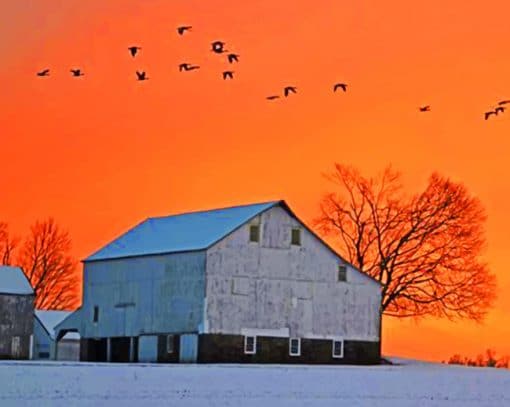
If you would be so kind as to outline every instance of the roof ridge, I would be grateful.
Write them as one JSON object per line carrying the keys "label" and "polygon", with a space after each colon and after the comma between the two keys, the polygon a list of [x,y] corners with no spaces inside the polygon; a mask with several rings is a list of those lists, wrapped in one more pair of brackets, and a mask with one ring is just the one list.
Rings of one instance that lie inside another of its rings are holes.
{"label": "roof ridge", "polygon": [[265,205],[274,204],[280,203],[285,201],[282,198],[277,200],[272,200],[253,203],[247,204],[235,205],[217,208],[206,209],[202,210],[196,210],[166,215],[148,217],[143,220],[145,221],[155,219],[174,217],[186,215],[220,211],[239,208],[243,208],[251,206]]}

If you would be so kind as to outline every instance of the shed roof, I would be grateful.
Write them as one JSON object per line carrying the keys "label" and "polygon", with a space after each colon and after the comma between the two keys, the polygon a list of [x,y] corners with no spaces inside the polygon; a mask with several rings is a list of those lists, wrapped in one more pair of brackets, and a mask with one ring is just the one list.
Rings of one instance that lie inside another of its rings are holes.
{"label": "shed roof", "polygon": [[149,218],[142,222],[85,259],[84,262],[128,257],[200,250],[206,249],[226,236],[254,217],[272,207],[284,203],[282,200],[269,202],[196,212],[160,217]]}
{"label": "shed roof", "polygon": [[[35,310],[35,315],[41,324],[48,333],[52,339],[55,339],[55,327],[60,323],[72,313],[71,311],[42,310]],[[80,338],[78,333],[70,332],[65,335],[65,339],[78,339]]]}
{"label": "shed roof", "polygon": [[5,294],[28,295],[33,294],[33,288],[20,267],[6,266],[0,266],[0,293]]}

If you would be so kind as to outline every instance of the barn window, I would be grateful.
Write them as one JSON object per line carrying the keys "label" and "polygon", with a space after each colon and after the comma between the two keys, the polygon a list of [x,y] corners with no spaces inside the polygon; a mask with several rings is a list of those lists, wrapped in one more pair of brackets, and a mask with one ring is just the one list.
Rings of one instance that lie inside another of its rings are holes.
{"label": "barn window", "polygon": [[170,354],[174,353],[174,335],[167,335],[166,340],[166,350],[168,354]]}
{"label": "barn window", "polygon": [[255,354],[256,352],[256,337],[254,336],[245,336],[244,345],[244,353],[247,354]]}
{"label": "barn window", "polygon": [[338,281],[341,282],[346,282],[347,280],[347,267],[344,265],[339,265],[338,268]]}
{"label": "barn window", "polygon": [[98,306],[94,306],[93,313],[93,322],[96,323],[98,322],[99,316],[99,308]]}
{"label": "barn window", "polygon": [[292,228],[291,235],[291,244],[294,245],[301,245],[301,230],[298,228]]}
{"label": "barn window", "polygon": [[343,340],[333,340],[332,345],[332,357],[335,358],[343,358],[344,348],[344,344]]}
{"label": "barn window", "polygon": [[300,338],[290,338],[289,343],[289,352],[290,356],[300,356],[301,354],[301,342]]}
{"label": "barn window", "polygon": [[250,242],[259,242],[260,238],[260,226],[256,224],[252,224],[251,226],[250,224],[250,230],[249,234]]}

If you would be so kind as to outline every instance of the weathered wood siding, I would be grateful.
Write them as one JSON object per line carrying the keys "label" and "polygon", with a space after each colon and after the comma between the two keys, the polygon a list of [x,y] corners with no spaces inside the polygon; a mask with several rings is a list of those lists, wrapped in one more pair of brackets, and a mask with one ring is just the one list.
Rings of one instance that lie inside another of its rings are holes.
{"label": "weathered wood siding", "polygon": [[[82,338],[126,337],[154,333],[164,333],[197,332],[203,320],[204,296],[205,252],[191,252],[165,255],[159,255],[90,262],[84,263],[84,286],[83,305],[79,312],[79,330]],[[94,305],[99,308],[98,322],[93,323]],[[65,322],[58,329],[71,327],[72,323]]]}
{"label": "weathered wood siding", "polygon": [[[4,358],[11,359],[28,359],[30,354],[30,337],[33,333],[34,307],[34,295],[22,295],[0,294],[0,359]],[[13,354],[13,338],[20,338],[15,340],[19,345],[17,354]]]}
{"label": "weathered wood siding", "polygon": [[[342,263],[341,259],[281,207],[273,207],[252,221],[261,225],[260,243],[249,242],[249,223],[243,226],[207,250],[206,273],[206,321],[203,333],[217,333],[240,335],[245,329],[260,330],[260,335],[264,336],[264,330],[287,328],[291,337],[317,338],[339,337],[350,340],[379,342],[379,326],[380,286],[372,279],[350,267],[347,272],[347,282],[338,282],[338,265]],[[295,227],[301,227],[301,246],[291,245],[291,230]]]}

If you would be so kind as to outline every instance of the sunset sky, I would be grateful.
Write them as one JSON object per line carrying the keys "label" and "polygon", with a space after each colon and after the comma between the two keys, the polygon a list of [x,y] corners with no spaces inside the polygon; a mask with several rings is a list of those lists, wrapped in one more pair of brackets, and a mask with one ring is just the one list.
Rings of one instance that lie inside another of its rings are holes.
{"label": "sunset sky", "polygon": [[[473,356],[491,346],[500,354],[510,354],[510,164],[510,112],[485,121],[482,114],[502,99],[510,98],[510,3],[499,0],[490,2],[459,0],[404,1],[272,0],[243,1],[221,0],[91,0],[29,1],[4,2],[0,27],[0,150],[2,163],[0,177],[0,219],[9,223],[11,231],[22,236],[35,220],[52,216],[72,235],[75,256],[81,259],[146,217],[284,198],[295,212],[307,223],[317,216],[320,197],[331,188],[321,174],[332,170],[334,162],[353,165],[369,176],[391,164],[403,172],[406,188],[411,192],[423,188],[430,173],[437,171],[465,184],[483,202],[488,214],[486,259],[498,279],[498,300],[484,324],[430,320],[419,322],[384,319],[383,353],[442,361],[457,352]],[[239,63],[229,66],[225,58],[208,51],[212,40],[222,40],[241,57]],[[270,102],[264,97],[281,91],[285,85],[296,85],[298,94]],[[177,65],[185,61],[202,66],[200,70],[179,74]],[[347,93],[332,93],[332,84],[342,81],[349,85]],[[180,38],[174,29],[181,24],[193,25],[193,30]],[[234,81],[222,81],[221,72],[229,67],[235,71]],[[135,70],[146,70],[150,80],[137,83]],[[73,79],[68,69],[80,67],[86,76]],[[128,54],[127,46],[143,47],[135,59]],[[50,67],[50,77],[39,78],[34,73]],[[431,104],[431,112],[419,114],[417,106]]]}

